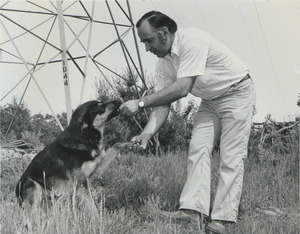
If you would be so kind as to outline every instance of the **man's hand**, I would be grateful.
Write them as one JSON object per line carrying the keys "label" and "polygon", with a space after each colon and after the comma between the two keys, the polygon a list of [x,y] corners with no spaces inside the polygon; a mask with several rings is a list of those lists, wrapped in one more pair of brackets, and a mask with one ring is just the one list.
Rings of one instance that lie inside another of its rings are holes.
{"label": "man's hand", "polygon": [[139,99],[134,99],[136,100],[130,100],[122,104],[119,109],[120,109],[122,113],[129,115],[133,115],[137,113],[139,110]]}
{"label": "man's hand", "polygon": [[132,138],[131,142],[134,142],[134,148],[139,149],[141,149],[145,150],[148,144],[148,143],[152,136],[151,134],[143,134],[143,133],[140,135],[138,135]]}

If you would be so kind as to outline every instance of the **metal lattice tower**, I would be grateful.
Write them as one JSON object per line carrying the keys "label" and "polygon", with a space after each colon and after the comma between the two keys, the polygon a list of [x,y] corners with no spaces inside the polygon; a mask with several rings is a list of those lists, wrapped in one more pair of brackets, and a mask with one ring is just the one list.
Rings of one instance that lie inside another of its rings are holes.
{"label": "metal lattice tower", "polygon": [[[64,129],[56,117],[51,103],[39,81],[44,76],[43,71],[48,72],[47,67],[56,64],[61,64],[60,71],[61,80],[57,83],[59,87],[63,86],[64,90],[67,116],[69,121],[71,117],[72,104],[71,93],[76,91],[80,96],[80,104],[84,99],[87,77],[97,74],[101,75],[109,84],[110,80],[103,72],[108,72],[122,79],[128,79],[117,73],[114,67],[111,67],[111,63],[122,61],[125,67],[132,73],[138,74],[141,86],[135,83],[137,89],[146,89],[146,85],[133,22],[129,1],[91,1],[87,2],[81,1],[36,1],[24,1],[22,5],[12,1],[2,2],[0,6],[0,67],[7,65],[24,69],[24,76],[14,81],[7,93],[1,95],[1,103],[21,84],[27,82],[22,92],[22,100],[29,86],[34,83],[38,89],[41,96],[44,100],[61,128]],[[71,90],[70,85],[74,80],[74,76],[81,77],[81,90]],[[106,61],[107,53],[113,54],[115,61]],[[29,50],[33,42],[37,51]],[[72,67],[72,75],[70,67]]]}

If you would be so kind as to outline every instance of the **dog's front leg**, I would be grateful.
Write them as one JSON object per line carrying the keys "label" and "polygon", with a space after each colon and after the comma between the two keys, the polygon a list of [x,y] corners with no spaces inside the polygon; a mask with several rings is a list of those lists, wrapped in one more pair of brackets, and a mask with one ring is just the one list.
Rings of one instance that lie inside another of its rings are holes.
{"label": "dog's front leg", "polygon": [[95,158],[94,162],[97,164],[93,173],[92,172],[89,178],[91,179],[97,177],[99,177],[104,173],[108,166],[116,157],[122,150],[132,147],[134,143],[130,142],[120,142],[118,143],[117,143],[112,147],[103,155],[101,155]]}

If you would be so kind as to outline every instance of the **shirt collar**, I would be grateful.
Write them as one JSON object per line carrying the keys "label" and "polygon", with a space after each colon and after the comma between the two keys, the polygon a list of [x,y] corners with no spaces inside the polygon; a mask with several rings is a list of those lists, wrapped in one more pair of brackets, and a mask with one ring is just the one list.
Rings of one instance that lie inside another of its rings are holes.
{"label": "shirt collar", "polygon": [[178,42],[179,44],[178,39],[178,31],[176,31],[174,35],[174,39],[171,49],[171,51],[167,56],[172,59],[174,56],[175,55],[179,56],[178,55],[179,51],[178,46]]}

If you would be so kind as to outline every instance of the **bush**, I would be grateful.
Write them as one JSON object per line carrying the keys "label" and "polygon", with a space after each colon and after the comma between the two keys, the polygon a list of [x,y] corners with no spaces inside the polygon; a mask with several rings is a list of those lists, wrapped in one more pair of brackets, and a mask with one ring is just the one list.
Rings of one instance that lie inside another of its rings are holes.
{"label": "bush", "polygon": [[22,137],[22,132],[26,130],[31,131],[32,131],[32,124],[30,120],[30,112],[26,105],[25,106],[24,102],[17,101],[17,98],[13,98],[13,102],[4,106],[0,106],[0,116],[1,122],[0,120],[1,128],[1,135],[2,141],[7,137],[10,132],[14,133],[16,137],[16,139],[21,139]]}
{"label": "bush", "polygon": [[35,133],[35,132],[24,130],[26,131],[22,132],[22,137],[20,138],[32,147],[35,148],[37,148],[41,145],[40,136],[40,132]]}

